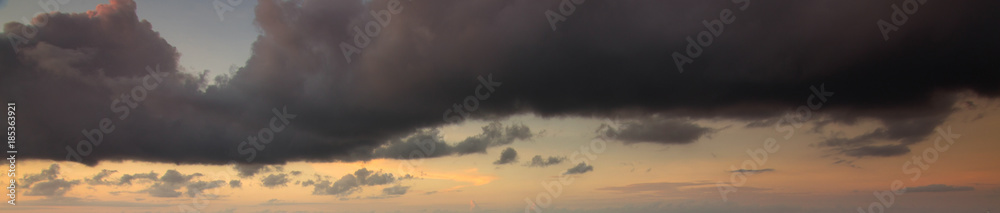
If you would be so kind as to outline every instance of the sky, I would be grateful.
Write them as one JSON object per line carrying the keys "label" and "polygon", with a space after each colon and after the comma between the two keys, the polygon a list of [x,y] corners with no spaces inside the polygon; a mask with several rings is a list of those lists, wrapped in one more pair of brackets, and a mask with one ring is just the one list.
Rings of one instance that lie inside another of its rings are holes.
{"label": "sky", "polygon": [[997,156],[1000,120],[1000,54],[999,3],[987,1],[830,1],[762,2],[750,0],[675,1],[489,0],[467,1],[376,0],[362,1],[276,0],[159,1],[145,0],[0,1],[0,95],[8,105],[8,120],[16,119],[15,142],[5,150],[16,150],[16,163],[3,180],[17,180],[1,209],[5,212],[546,212],[576,213],[609,212],[637,213],[656,212],[989,212],[1000,207],[1000,160]]}

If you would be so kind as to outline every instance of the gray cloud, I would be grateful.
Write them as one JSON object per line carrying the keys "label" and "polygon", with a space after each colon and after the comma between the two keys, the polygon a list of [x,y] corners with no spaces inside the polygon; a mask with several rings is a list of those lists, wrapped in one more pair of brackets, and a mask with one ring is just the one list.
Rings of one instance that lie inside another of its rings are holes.
{"label": "gray cloud", "polygon": [[543,159],[542,155],[537,155],[532,158],[530,162],[527,163],[527,166],[534,167],[547,167],[547,166],[559,164],[566,160],[566,157],[561,157],[551,156],[546,159]]}
{"label": "gray cloud", "polygon": [[242,184],[240,180],[231,180],[229,183],[230,187],[233,188],[241,188],[242,186]]}
{"label": "gray cloud", "polygon": [[972,191],[975,189],[970,186],[954,186],[942,184],[932,184],[930,185],[913,187],[909,187],[905,188],[905,192],[945,192],[966,191]]}
{"label": "gray cloud", "polygon": [[102,169],[102,171],[90,178],[87,178],[86,181],[89,185],[114,185],[115,183],[108,181],[104,180],[104,177],[105,178],[112,174],[117,172],[117,170],[112,170]]}
{"label": "gray cloud", "polygon": [[123,175],[120,179],[118,185],[131,185],[133,180],[141,179],[145,179],[155,181],[159,176],[158,174],[152,171],[148,173],[126,174]]}
{"label": "gray cloud", "polygon": [[564,174],[582,174],[588,172],[593,171],[593,166],[589,165],[588,165],[584,162],[582,162],[577,165],[567,170]]}
{"label": "gray cloud", "polygon": [[245,178],[254,176],[259,173],[272,171],[272,167],[265,164],[235,164],[233,168],[237,171],[239,176]]}
{"label": "gray cloud", "polygon": [[30,189],[26,194],[32,196],[61,196],[75,185],[77,185],[81,182],[79,180],[75,180],[69,181],[62,179],[54,179],[37,183],[32,187]]}
{"label": "gray cloud", "polygon": [[321,180],[313,184],[314,188],[313,194],[318,195],[336,195],[342,197],[352,194],[361,190],[363,186],[367,186],[384,185],[394,183],[400,180],[413,178],[409,174],[398,178],[390,173],[383,173],[380,171],[373,171],[363,168],[358,170],[353,174],[347,174],[333,182],[326,180]]}
{"label": "gray cloud", "polygon": [[498,165],[508,164],[513,163],[517,161],[517,151],[512,148],[508,147],[508,148],[502,151],[500,157],[497,161],[493,162],[493,164]]}
{"label": "gray cloud", "polygon": [[439,131],[435,129],[429,130],[421,130],[405,138],[392,141],[374,150],[374,156],[382,158],[405,159],[473,154],[478,153],[485,155],[487,148],[508,145],[518,140],[530,140],[534,136],[529,127],[523,124],[517,124],[505,125],[499,122],[495,121],[487,125],[482,127],[483,132],[477,135],[471,136],[453,145],[443,141]]}
{"label": "gray cloud", "polygon": [[710,128],[702,127],[687,120],[677,119],[671,119],[654,117],[621,121],[616,127],[608,124],[603,124],[597,129],[598,134],[622,141],[626,144],[645,142],[664,144],[685,144],[693,142],[716,131]]}
{"label": "gray cloud", "polygon": [[227,183],[223,180],[216,180],[214,181],[198,181],[190,183],[186,187],[187,191],[187,195],[191,197],[195,197],[199,194],[201,194],[204,190],[218,188],[223,186]]}
{"label": "gray cloud", "polygon": [[767,169],[760,169],[756,170],[748,169],[741,169],[730,171],[732,173],[747,173],[754,174],[768,172],[772,172],[776,170],[769,168],[765,168]]}
{"label": "gray cloud", "polygon": [[287,184],[290,180],[286,177],[289,175],[283,174],[272,174],[262,179],[262,185],[266,187],[273,188],[279,186],[287,186]]}
{"label": "gray cloud", "polygon": [[402,195],[406,194],[408,190],[411,187],[407,186],[395,185],[396,186],[387,187],[383,189],[383,195]]}

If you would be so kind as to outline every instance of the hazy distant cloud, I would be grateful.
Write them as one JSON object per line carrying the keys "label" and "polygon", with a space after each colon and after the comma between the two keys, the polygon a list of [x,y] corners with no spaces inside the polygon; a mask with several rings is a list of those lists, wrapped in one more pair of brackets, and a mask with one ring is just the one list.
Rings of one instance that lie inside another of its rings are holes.
{"label": "hazy distant cloud", "polygon": [[517,161],[517,151],[512,148],[508,147],[508,148],[502,151],[500,157],[501,158],[496,161],[492,164],[499,165],[508,164],[513,163]]}
{"label": "hazy distant cloud", "polygon": [[383,189],[383,194],[386,195],[401,195],[406,194],[408,190],[411,187],[407,186],[395,185],[396,186],[387,187]]}
{"label": "hazy distant cloud", "polygon": [[750,169],[740,169],[731,171],[729,172],[736,173],[745,173],[754,174],[768,172],[772,172],[776,170],[769,168],[765,168],[767,169],[760,169],[756,170]]}
{"label": "hazy distant cloud", "polygon": [[242,186],[242,184],[240,180],[233,180],[229,181],[230,188],[241,188]]}
{"label": "hazy distant cloud", "polygon": [[210,182],[202,181],[198,181],[190,183],[186,186],[187,190],[187,195],[191,197],[195,197],[199,194],[208,189],[212,189],[224,186],[227,183],[223,180],[216,180],[214,181],[208,181]]}
{"label": "hazy distant cloud", "polygon": [[588,165],[584,162],[582,162],[577,165],[567,170],[564,174],[582,174],[591,171],[593,171],[593,166],[589,165]]}
{"label": "hazy distant cloud", "polygon": [[528,162],[527,166],[534,167],[547,167],[547,166],[559,164],[566,160],[566,157],[561,157],[551,156],[546,159],[543,159],[542,155],[537,155],[532,158],[530,162]]}
{"label": "hazy distant cloud", "polygon": [[285,174],[272,174],[262,179],[262,185],[266,187],[273,188],[279,186],[286,186],[289,181],[291,181],[286,177],[289,175]]}
{"label": "hazy distant cloud", "polygon": [[693,142],[700,138],[716,131],[710,128],[702,127],[687,120],[677,119],[671,119],[655,117],[643,118],[621,121],[616,127],[608,124],[603,124],[598,128],[597,132],[601,135],[616,139],[622,141],[626,144],[645,142],[664,144],[685,144]]}
{"label": "hazy distant cloud", "polygon": [[912,187],[907,187],[904,192],[945,192],[966,191],[973,191],[975,187],[967,186],[954,186],[942,184],[931,184],[931,185]]}

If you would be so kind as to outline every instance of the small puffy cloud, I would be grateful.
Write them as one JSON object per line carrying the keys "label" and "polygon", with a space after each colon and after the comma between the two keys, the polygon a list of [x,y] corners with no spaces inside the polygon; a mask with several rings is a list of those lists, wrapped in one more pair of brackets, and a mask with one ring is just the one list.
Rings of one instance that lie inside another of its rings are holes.
{"label": "small puffy cloud", "polygon": [[288,176],[287,174],[272,174],[262,179],[262,185],[266,187],[272,188],[280,186],[286,186],[289,181]]}
{"label": "small puffy cloud", "polygon": [[968,186],[953,186],[942,184],[931,184],[931,185],[912,187],[907,187],[904,192],[945,192],[966,191],[973,191],[975,188]]}
{"label": "small puffy cloud", "polygon": [[527,166],[534,167],[545,167],[553,165],[559,164],[566,160],[566,158],[565,157],[561,157],[551,156],[546,159],[547,158],[543,158],[541,155],[537,155],[532,158],[530,162],[527,163]]}
{"label": "small puffy cloud", "polygon": [[297,176],[302,174],[302,172],[300,171],[291,171],[290,174],[294,176]]}
{"label": "small puffy cloud", "polygon": [[513,163],[517,161],[517,151],[512,148],[508,147],[508,148],[502,151],[501,154],[500,159],[496,160],[498,161],[493,162],[493,164],[498,165],[508,164]]}
{"label": "small puffy cloud", "polygon": [[223,180],[218,180],[209,182],[203,181],[197,181],[187,185],[186,187],[188,191],[187,190],[187,195],[191,197],[195,197],[196,195],[201,194],[204,190],[216,188],[224,186],[227,183]]}
{"label": "small puffy cloud", "polygon": [[567,170],[564,174],[582,174],[588,172],[593,171],[593,166],[589,165],[588,165],[584,162],[582,162],[577,165]]}
{"label": "small puffy cloud", "polygon": [[57,164],[51,164],[49,168],[43,170],[37,174],[31,174],[27,175],[21,180],[20,184],[26,188],[30,188],[32,184],[39,181],[48,180],[53,180],[59,175],[60,171],[60,166]]}
{"label": "small puffy cloud", "polygon": [[411,187],[407,186],[396,185],[391,187],[387,187],[383,189],[383,194],[386,195],[401,195],[406,194],[408,190]]}
{"label": "small puffy cloud", "polygon": [[117,172],[117,170],[111,170],[103,169],[102,171],[95,175],[90,178],[87,178],[86,181],[89,185],[111,185],[116,184],[109,181],[104,180],[104,177],[105,178],[112,174]]}
{"label": "small puffy cloud", "polygon": [[230,187],[233,188],[241,188],[242,186],[242,184],[240,180],[231,180],[229,183]]}
{"label": "small puffy cloud", "polygon": [[60,196],[69,190],[75,185],[79,184],[81,182],[78,180],[69,181],[62,179],[53,179],[35,184],[30,188],[31,190],[26,193],[26,195],[35,196]]}

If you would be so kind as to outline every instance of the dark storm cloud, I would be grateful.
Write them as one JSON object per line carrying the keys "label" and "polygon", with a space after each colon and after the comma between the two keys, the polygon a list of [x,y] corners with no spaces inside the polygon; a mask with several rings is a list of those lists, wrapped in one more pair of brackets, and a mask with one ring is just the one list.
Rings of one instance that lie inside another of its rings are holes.
{"label": "dark storm cloud", "polygon": [[716,131],[710,128],[702,127],[689,121],[676,119],[666,119],[654,117],[642,118],[633,120],[621,121],[616,127],[608,124],[603,124],[597,129],[598,134],[622,141],[626,144],[645,142],[664,144],[685,144],[693,142]]}
{"label": "dark storm cloud", "polygon": [[532,158],[530,162],[527,163],[527,166],[532,167],[546,167],[552,165],[560,164],[561,163],[567,159],[566,157],[561,157],[551,156],[547,158],[543,158],[541,155],[537,155]]}
{"label": "dark storm cloud", "polygon": [[493,162],[493,164],[498,165],[508,164],[512,163],[517,162],[517,151],[512,148],[508,147],[508,148],[502,151],[500,157],[497,161]]}
{"label": "dark storm cloud", "polygon": [[567,170],[564,174],[582,174],[588,172],[593,171],[593,167],[592,165],[588,165],[584,162],[582,162],[577,165]]}
{"label": "dark storm cloud", "polygon": [[973,191],[974,189],[973,187],[965,186],[954,186],[942,184],[931,184],[931,185],[912,187],[907,187],[904,192],[944,192],[965,191]]}
{"label": "dark storm cloud", "polygon": [[[434,1],[401,1],[402,9],[347,64],[340,43],[354,44],[355,27],[374,21],[370,12],[386,10],[386,1],[261,0],[254,16],[262,34],[252,46],[253,56],[234,75],[217,78],[218,85],[207,85],[203,75],[191,74],[177,66],[178,51],[152,29],[155,24],[137,18],[134,1],[116,0],[89,13],[50,15],[35,37],[25,42],[9,34],[24,31],[23,23],[6,23],[1,44],[7,50],[13,41],[19,52],[0,50],[0,97],[34,109],[22,112],[21,133],[28,135],[21,148],[31,158],[67,160],[66,146],[73,150],[103,118],[110,118],[115,125],[82,161],[92,166],[100,161],[130,159],[156,162],[225,164],[232,160],[269,164],[298,160],[327,161],[354,161],[410,155],[393,151],[376,154],[377,148],[422,129],[438,127],[462,113],[446,114],[447,110],[462,109],[471,119],[494,119],[527,112],[543,116],[574,116],[629,119],[657,116],[682,119],[726,119],[752,121],[777,118],[805,103],[814,85],[837,94],[812,115],[833,123],[853,124],[861,119],[883,122],[883,130],[852,138],[833,138],[818,145],[845,156],[890,156],[908,153],[898,146],[909,147],[925,138],[951,114],[956,92],[969,90],[986,97],[1000,96],[1000,47],[1000,29],[992,27],[1000,17],[1000,2],[968,0],[944,1],[923,7],[885,41],[875,21],[890,18],[892,2],[852,0],[846,1],[755,1],[744,10],[729,1],[587,1],[553,32],[543,13],[558,6],[559,1],[454,0]],[[679,74],[670,53],[686,51],[687,39],[705,30],[702,20],[714,21],[723,9],[731,9],[736,19]],[[256,149],[252,161],[238,145],[271,124],[273,108],[297,115],[267,144]],[[112,111],[112,103],[145,82],[146,68],[158,66],[166,75],[126,117],[122,111]],[[453,146],[449,153],[482,153],[492,143],[472,142]],[[670,137],[652,142],[680,143],[691,137]],[[660,137],[636,137],[645,140]]]}

